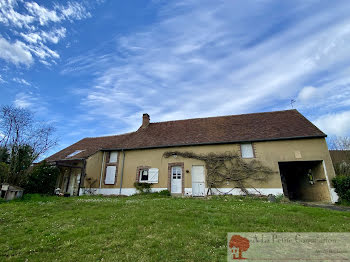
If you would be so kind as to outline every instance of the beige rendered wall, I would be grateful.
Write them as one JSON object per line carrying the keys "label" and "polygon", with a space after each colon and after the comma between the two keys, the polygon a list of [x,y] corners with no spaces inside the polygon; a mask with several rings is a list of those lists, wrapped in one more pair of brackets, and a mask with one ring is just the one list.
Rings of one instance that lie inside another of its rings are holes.
{"label": "beige rendered wall", "polygon": [[90,184],[95,188],[99,187],[100,179],[101,166],[103,158],[103,152],[99,151],[91,156],[86,160],[85,179],[84,183],[82,184],[86,187],[90,187]]}
{"label": "beige rendered wall", "polygon": [[[276,172],[267,183],[255,183],[253,186],[257,188],[281,188],[282,186],[279,172],[278,161],[300,161],[323,160],[324,162],[329,181],[335,176],[333,167],[325,139],[323,138],[315,138],[313,139],[304,139],[275,141],[257,142],[253,143],[254,146],[256,159],[260,161],[271,168]],[[239,153],[240,149],[240,144],[226,144],[224,145],[208,145],[151,149],[125,151],[125,159],[123,181],[123,188],[134,188],[133,184],[136,179],[137,166],[148,166],[159,169],[159,184],[154,184],[153,188],[167,188],[168,182],[168,163],[179,162],[184,162],[184,170],[185,188],[192,188],[191,173],[191,169],[192,165],[205,165],[202,161],[177,157],[164,158],[163,155],[165,151],[176,151],[202,153],[234,151]],[[87,159],[86,172],[86,178],[90,177],[97,180],[95,188],[99,186],[103,153],[98,152]],[[123,155],[120,151],[116,183],[115,185],[104,185],[105,167],[103,171],[102,188],[119,188],[120,185]],[[225,187],[232,187],[232,185],[225,185]],[[85,186],[88,186],[85,180]],[[187,174],[186,170],[190,171]]]}

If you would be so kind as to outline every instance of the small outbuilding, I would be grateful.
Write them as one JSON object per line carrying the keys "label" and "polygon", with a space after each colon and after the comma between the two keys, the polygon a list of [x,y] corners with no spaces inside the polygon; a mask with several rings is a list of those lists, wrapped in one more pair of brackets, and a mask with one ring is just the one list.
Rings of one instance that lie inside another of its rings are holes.
{"label": "small outbuilding", "polygon": [[24,189],[20,187],[8,184],[9,183],[5,183],[1,184],[1,190],[0,197],[4,199],[5,200],[12,200],[17,198],[21,198],[23,195]]}

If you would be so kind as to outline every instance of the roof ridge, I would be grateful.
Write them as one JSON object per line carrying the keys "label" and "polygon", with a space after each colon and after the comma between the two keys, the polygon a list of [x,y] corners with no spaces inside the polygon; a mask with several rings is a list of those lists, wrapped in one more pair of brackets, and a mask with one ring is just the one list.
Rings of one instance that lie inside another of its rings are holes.
{"label": "roof ridge", "polygon": [[296,109],[289,109],[287,110],[270,111],[262,112],[248,113],[242,114],[226,115],[207,117],[190,118],[184,119],[172,120],[166,121],[152,122],[149,124],[155,124],[166,123],[184,121],[194,120],[203,119],[207,119],[220,118],[238,116],[254,115],[261,114],[268,114],[284,112],[289,111],[295,111],[299,113],[300,115],[300,112]]}

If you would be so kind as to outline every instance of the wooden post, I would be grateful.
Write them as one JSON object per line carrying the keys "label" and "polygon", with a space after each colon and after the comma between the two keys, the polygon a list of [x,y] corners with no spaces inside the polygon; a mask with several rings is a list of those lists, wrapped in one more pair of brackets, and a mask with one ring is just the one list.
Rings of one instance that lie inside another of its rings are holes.
{"label": "wooden post", "polygon": [[71,178],[72,169],[70,167],[69,170],[69,175],[67,185],[64,193],[67,193],[69,186]]}
{"label": "wooden post", "polygon": [[79,197],[80,193],[80,190],[81,186],[84,186],[85,175],[86,167],[86,161],[84,158],[83,163],[83,167],[81,169],[81,173],[80,180],[78,188],[78,192],[77,194]]}

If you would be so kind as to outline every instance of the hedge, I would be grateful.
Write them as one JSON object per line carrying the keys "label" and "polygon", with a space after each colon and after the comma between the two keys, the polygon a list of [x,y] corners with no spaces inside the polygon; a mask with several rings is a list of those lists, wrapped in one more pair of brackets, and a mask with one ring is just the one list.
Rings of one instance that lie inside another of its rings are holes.
{"label": "hedge", "polygon": [[340,199],[341,200],[350,201],[350,176],[337,176],[333,180],[332,179],[335,190],[335,191],[338,195]]}

